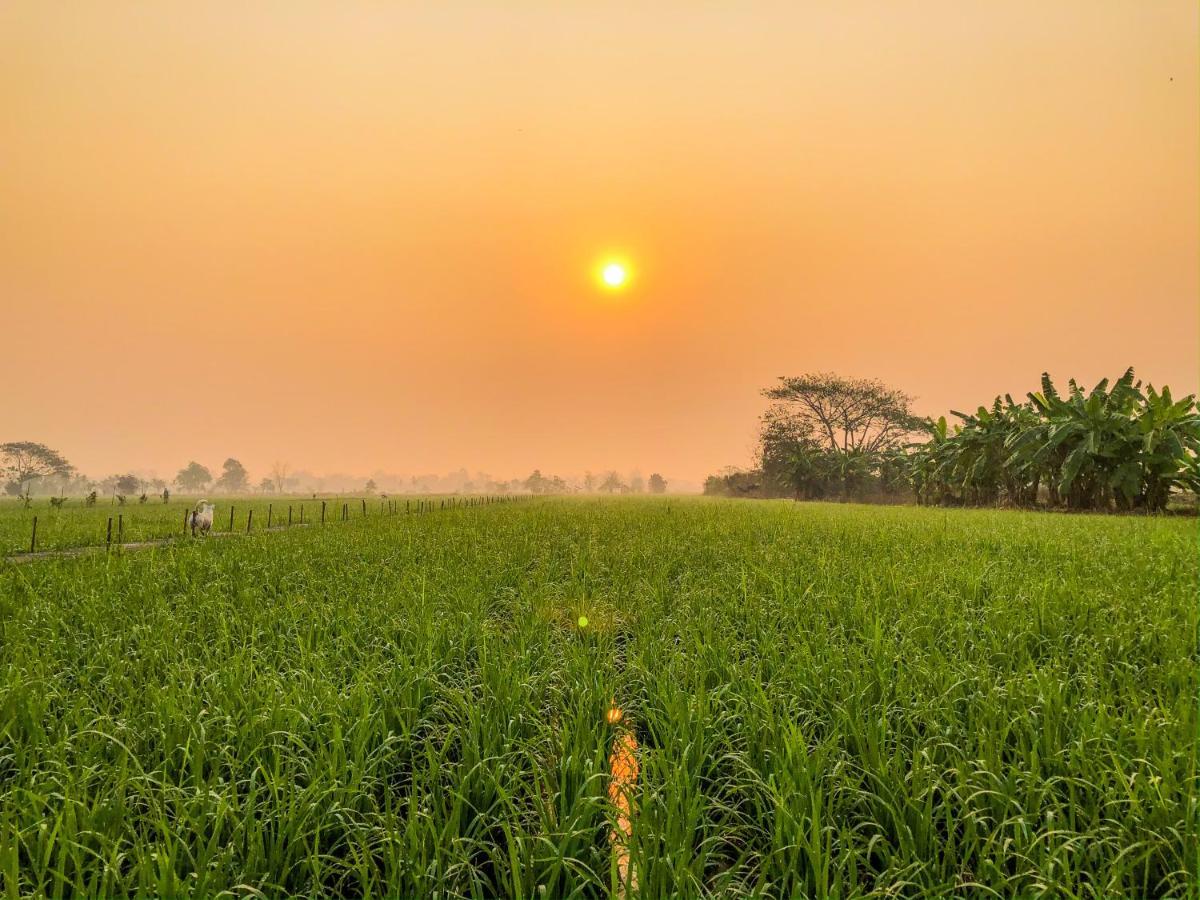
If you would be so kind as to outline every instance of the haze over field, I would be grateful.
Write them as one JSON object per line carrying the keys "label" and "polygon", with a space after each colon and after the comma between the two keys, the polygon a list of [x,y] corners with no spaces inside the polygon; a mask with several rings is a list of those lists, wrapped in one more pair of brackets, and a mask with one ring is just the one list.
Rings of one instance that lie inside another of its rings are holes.
{"label": "haze over field", "polygon": [[[778,375],[825,370],[880,378],[917,396],[917,411],[937,415],[1003,392],[1034,390],[1038,371],[1092,382],[1136,365],[1140,378],[1186,393],[1197,389],[1200,274],[1200,98],[1195,51],[1200,31],[1195,3],[1080,2],[1050,4],[526,4],[448,3],[422,8],[372,4],[5,3],[0,9],[0,295],[4,312],[0,378],[6,390],[3,439],[44,440],[93,476],[134,469],[170,476],[190,458],[215,466],[232,454],[258,475],[279,458],[316,473],[489,471],[499,477],[635,468],[690,482],[749,457],[764,387]],[[628,281],[613,291],[595,273],[616,258],[628,265]]]}

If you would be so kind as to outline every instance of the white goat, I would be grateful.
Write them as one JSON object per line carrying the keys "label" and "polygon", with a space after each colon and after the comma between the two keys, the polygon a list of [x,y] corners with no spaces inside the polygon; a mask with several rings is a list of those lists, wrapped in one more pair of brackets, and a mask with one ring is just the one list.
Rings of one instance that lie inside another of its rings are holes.
{"label": "white goat", "polygon": [[198,528],[202,535],[207,535],[211,530],[214,518],[214,505],[203,499],[197,502],[189,517],[189,523],[194,537]]}

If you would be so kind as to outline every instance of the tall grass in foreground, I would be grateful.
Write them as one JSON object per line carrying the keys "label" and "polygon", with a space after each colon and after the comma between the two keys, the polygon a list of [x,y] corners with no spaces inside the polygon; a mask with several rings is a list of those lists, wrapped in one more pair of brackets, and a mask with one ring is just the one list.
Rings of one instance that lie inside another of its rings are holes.
{"label": "tall grass in foreground", "polygon": [[613,698],[636,724],[643,755],[630,850],[643,895],[847,896],[865,894],[1176,896],[1192,892],[1197,862],[1195,527],[1190,521],[670,499],[532,502],[419,517],[366,518],[347,527],[174,545],[120,556],[46,561],[0,568],[0,885],[7,895],[231,894],[380,896],[606,896],[616,885],[604,772],[613,732],[604,717]]}

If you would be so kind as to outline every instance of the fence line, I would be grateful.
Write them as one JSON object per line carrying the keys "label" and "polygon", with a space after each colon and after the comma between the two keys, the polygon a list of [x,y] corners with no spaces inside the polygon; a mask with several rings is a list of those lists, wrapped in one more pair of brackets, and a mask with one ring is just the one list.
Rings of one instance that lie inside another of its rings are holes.
{"label": "fence line", "polygon": [[[432,512],[472,508],[491,505],[512,503],[532,499],[534,494],[480,496],[440,498],[436,507],[432,499],[418,498],[414,509],[411,499],[406,499],[403,514],[407,516],[428,514]],[[99,545],[86,544],[38,551],[38,515],[33,515],[28,553],[7,554],[3,559],[19,559],[37,556],[44,557],[99,548]],[[267,522],[263,532],[286,530],[293,527],[293,506],[288,507],[287,526],[273,526],[273,504],[268,504]],[[398,502],[383,498],[380,505],[379,517],[393,517],[401,514]],[[123,512],[116,516],[117,530],[115,543],[118,549],[125,546],[123,516]],[[104,546],[106,552],[113,548],[113,517],[109,516],[106,523]],[[234,534],[236,507],[231,502],[227,534]],[[245,534],[252,534],[254,508],[249,507],[246,517]],[[191,522],[192,509],[184,509],[183,534],[187,535]],[[168,542],[170,538],[166,536],[128,545],[139,546]],[[342,504],[341,522],[350,522],[348,501]],[[321,500],[321,525],[326,526],[326,500]],[[369,518],[366,498],[361,501],[361,518]],[[299,524],[304,526],[304,503],[299,505]]]}

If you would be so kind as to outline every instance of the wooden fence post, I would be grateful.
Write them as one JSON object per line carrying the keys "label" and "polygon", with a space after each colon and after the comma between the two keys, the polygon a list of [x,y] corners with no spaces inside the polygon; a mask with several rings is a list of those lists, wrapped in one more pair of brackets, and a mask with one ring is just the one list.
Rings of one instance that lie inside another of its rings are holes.
{"label": "wooden fence post", "polygon": [[189,510],[185,509],[184,513],[183,526],[183,532],[186,536],[188,529],[190,514]]}
{"label": "wooden fence post", "polygon": [[231,504],[229,520],[229,524],[228,531],[231,532],[233,531],[234,519],[234,508],[232,504]]}
{"label": "wooden fence post", "polygon": [[123,514],[118,514],[118,545],[123,544]]}
{"label": "wooden fence post", "polygon": [[269,504],[268,509],[268,519],[266,527],[270,529],[272,522],[273,508],[273,504]]}
{"label": "wooden fence post", "polygon": [[367,513],[366,504],[366,499],[362,498],[361,502],[362,508],[362,515],[365,517]]}
{"label": "wooden fence post", "polygon": [[251,530],[252,521],[253,513],[253,507],[248,512],[246,531],[247,534],[249,534]]}
{"label": "wooden fence post", "polygon": [[32,521],[32,531],[30,549],[30,553],[34,553],[36,549],[37,526],[38,518],[35,514]]}
{"label": "wooden fence post", "polygon": [[291,527],[292,523],[292,507],[293,506],[289,505],[288,510],[288,527]]}
{"label": "wooden fence post", "polygon": [[322,527],[325,523],[326,513],[326,501],[323,500],[321,506],[321,523]]}
{"label": "wooden fence post", "polygon": [[106,550],[111,547],[112,535],[112,517],[110,516],[107,521],[106,542]]}

